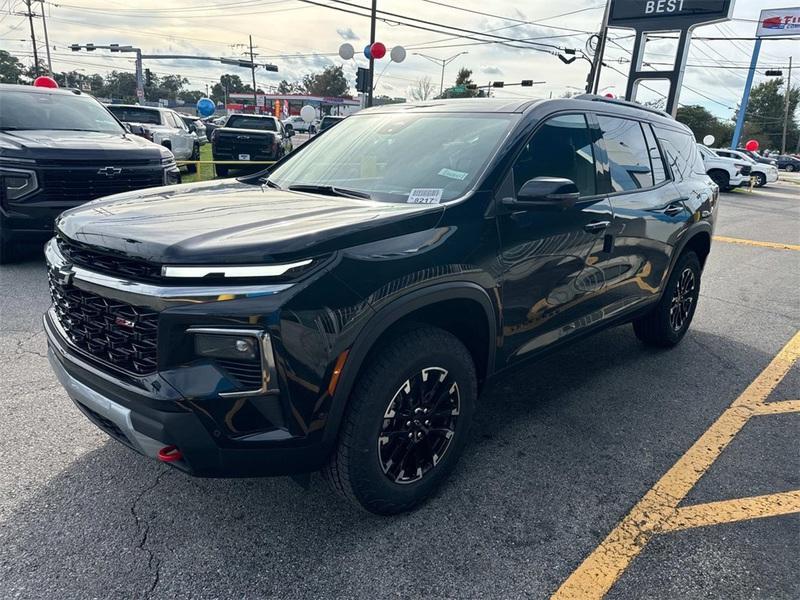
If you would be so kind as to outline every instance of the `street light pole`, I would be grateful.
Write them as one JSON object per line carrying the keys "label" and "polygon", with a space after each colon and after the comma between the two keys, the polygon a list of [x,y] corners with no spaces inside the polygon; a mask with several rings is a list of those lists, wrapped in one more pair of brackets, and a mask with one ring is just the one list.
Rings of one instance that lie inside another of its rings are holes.
{"label": "street light pole", "polygon": [[41,5],[43,26],[46,48],[48,67],[49,72],[52,77],[53,71],[51,57],[51,53],[49,43],[48,31],[47,27],[45,9],[45,0],[36,0],[41,3]]}
{"label": "street light pole", "polygon": [[786,154],[786,147],[787,129],[789,113],[789,102],[792,89],[791,86],[792,58],[790,55],[789,60],[787,83],[785,92],[784,115],[784,119],[781,144],[781,154]]}
{"label": "street light pole", "polygon": [[434,64],[441,65],[442,72],[441,75],[440,88],[440,92],[439,96],[442,96],[443,92],[443,86],[445,70],[446,66],[448,65],[461,55],[465,55],[470,52],[464,51],[445,59],[441,59],[420,53],[414,53],[414,55],[419,56],[428,60],[434,63]]}
{"label": "street light pole", "polygon": [[249,37],[249,47],[250,61],[252,65],[251,68],[253,90],[254,106],[254,114],[258,114],[258,99],[255,73],[256,67],[254,60],[254,50],[252,38],[252,34]]}
{"label": "street light pole", "polygon": [[[374,58],[370,51],[369,66],[369,76],[366,105],[368,109],[373,103],[374,68]],[[372,0],[370,32],[370,49],[375,42],[376,32],[377,10],[377,0]]]}

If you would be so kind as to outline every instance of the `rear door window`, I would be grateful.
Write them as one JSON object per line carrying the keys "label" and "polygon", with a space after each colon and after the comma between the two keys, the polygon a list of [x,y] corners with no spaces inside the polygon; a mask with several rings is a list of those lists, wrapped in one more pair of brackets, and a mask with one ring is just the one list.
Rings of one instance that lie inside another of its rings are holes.
{"label": "rear door window", "polygon": [[612,192],[632,191],[652,187],[654,183],[653,172],[649,158],[650,154],[640,123],[634,120],[598,115],[598,119],[607,151],[610,169]]}
{"label": "rear door window", "polygon": [[655,125],[654,130],[666,154],[667,162],[676,180],[688,179],[693,174],[705,174],[705,168],[693,135],[689,133]]}
{"label": "rear door window", "polygon": [[592,140],[585,115],[580,114],[570,114],[550,118],[538,129],[525,147],[513,167],[515,190],[517,194],[525,182],[538,176],[560,177],[572,180],[577,186],[581,196],[592,196],[596,194],[595,165]]}

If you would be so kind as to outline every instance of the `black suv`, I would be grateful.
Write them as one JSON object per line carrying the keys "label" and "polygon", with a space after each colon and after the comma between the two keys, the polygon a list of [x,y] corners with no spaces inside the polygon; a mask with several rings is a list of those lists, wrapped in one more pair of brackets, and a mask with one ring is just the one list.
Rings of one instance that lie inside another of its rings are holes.
{"label": "black suv", "polygon": [[99,197],[128,190],[159,186],[178,182],[181,175],[169,150],[128,133],[121,123],[97,100],[77,90],[0,84],[0,263],[13,259],[18,244],[35,241],[40,244],[52,236],[55,217],[62,211]]}
{"label": "black suv", "polygon": [[337,491],[375,513],[406,511],[431,494],[452,469],[464,447],[479,392],[491,377],[511,366],[605,328],[630,322],[643,343],[667,348],[678,343],[689,328],[697,303],[702,270],[710,249],[718,190],[706,174],[691,131],[664,114],[621,101],[586,96],[552,101],[458,100],[380,107],[355,114],[263,172],[245,178],[125,194],[64,213],[46,250],[53,305],[45,317],[52,367],[72,398],[89,419],[120,442],[193,475],[237,477],[304,473],[321,469]]}

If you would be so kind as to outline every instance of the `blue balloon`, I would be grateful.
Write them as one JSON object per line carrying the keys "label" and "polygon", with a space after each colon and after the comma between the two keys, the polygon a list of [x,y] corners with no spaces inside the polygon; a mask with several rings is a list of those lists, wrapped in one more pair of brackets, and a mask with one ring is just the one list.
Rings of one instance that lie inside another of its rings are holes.
{"label": "blue balloon", "polygon": [[199,115],[203,117],[207,117],[213,115],[216,109],[214,102],[209,98],[202,98],[196,103],[196,108]]}
{"label": "blue balloon", "polygon": [[369,45],[365,46],[363,53],[367,59],[371,59],[372,58],[371,49],[371,45]]}

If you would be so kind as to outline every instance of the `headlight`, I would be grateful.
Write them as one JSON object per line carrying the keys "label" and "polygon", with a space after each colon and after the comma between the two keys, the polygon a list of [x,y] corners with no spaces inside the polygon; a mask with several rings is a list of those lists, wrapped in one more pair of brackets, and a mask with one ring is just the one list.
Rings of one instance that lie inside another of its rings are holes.
{"label": "headlight", "polygon": [[8,200],[18,200],[35,192],[39,188],[36,172],[32,170],[1,167],[0,170],[0,183],[4,187],[5,195]]}

